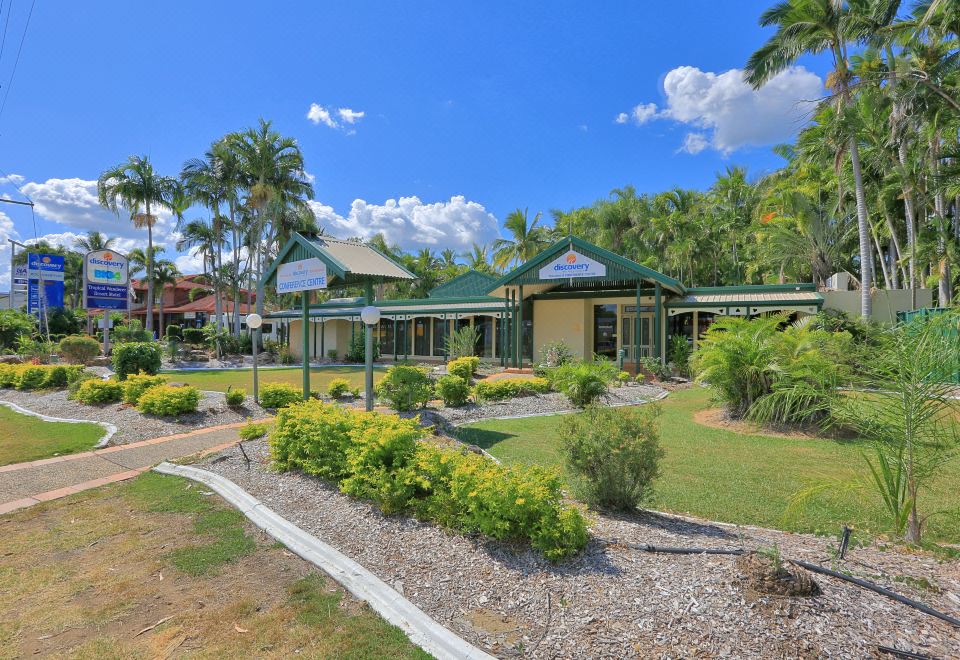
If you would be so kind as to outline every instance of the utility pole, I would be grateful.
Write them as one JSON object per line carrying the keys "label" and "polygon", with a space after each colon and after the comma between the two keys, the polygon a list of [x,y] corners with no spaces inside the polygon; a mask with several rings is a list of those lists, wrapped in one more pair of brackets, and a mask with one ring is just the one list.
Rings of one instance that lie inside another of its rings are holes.
{"label": "utility pole", "polygon": [[[15,249],[15,245],[26,248],[24,244],[8,238],[8,240],[11,244],[10,277],[10,288],[8,302],[8,307],[13,310],[14,279],[15,269],[14,265]],[[35,204],[31,201],[22,201],[5,198],[0,197],[0,202],[24,206],[28,206],[32,209]]]}

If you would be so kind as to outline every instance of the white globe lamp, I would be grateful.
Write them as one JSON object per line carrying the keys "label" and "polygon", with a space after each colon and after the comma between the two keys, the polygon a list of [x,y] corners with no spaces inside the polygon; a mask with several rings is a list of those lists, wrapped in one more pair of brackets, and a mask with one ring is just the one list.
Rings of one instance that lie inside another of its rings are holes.
{"label": "white globe lamp", "polygon": [[361,311],[360,315],[363,323],[369,326],[376,325],[379,321],[381,317],[381,311],[375,306],[366,306]]}
{"label": "white globe lamp", "polygon": [[253,313],[247,315],[246,319],[246,323],[247,327],[254,330],[260,328],[262,324],[262,318],[259,314]]}

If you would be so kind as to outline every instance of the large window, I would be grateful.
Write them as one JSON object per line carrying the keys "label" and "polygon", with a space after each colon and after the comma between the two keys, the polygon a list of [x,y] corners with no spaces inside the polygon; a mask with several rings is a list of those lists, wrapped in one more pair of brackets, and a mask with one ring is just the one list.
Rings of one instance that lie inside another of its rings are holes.
{"label": "large window", "polygon": [[450,320],[439,318],[433,318],[433,356],[443,356],[445,353],[445,340],[449,333]]}
{"label": "large window", "polygon": [[612,304],[605,305],[594,305],[594,335],[593,350],[595,354],[603,356],[613,360],[617,359],[617,306]]}
{"label": "large window", "polygon": [[672,336],[679,335],[685,337],[688,341],[692,341],[693,337],[693,312],[682,312],[668,318],[667,327],[667,346],[669,347]]}
{"label": "large window", "polygon": [[418,356],[430,356],[430,318],[424,317],[417,317],[414,321],[413,325],[414,339],[414,354]]}
{"label": "large window", "polygon": [[494,328],[493,317],[489,316],[476,316],[474,324],[478,334],[478,339],[475,354],[481,357],[489,358],[493,356]]}
{"label": "large window", "polygon": [[392,354],[394,350],[393,330],[394,322],[392,319],[382,318],[378,324],[380,355]]}

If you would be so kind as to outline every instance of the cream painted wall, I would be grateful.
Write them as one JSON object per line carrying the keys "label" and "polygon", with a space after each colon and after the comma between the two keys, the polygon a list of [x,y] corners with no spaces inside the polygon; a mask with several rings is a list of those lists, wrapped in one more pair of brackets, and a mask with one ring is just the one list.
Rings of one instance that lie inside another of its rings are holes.
{"label": "cream painted wall", "polygon": [[[896,313],[900,311],[909,311],[914,308],[911,304],[911,293],[908,289],[901,290],[877,290],[872,293],[872,319],[880,322],[891,323],[896,321]],[[851,316],[855,317],[860,315],[860,291],[825,291],[821,293],[824,298],[824,308],[828,308],[843,311]],[[917,308],[931,307],[933,303],[933,289],[916,289]]]}
{"label": "cream painted wall", "polygon": [[535,300],[533,304],[533,327],[534,331],[533,346],[534,361],[539,359],[541,347],[547,343],[562,340],[568,344],[580,358],[589,353],[587,338],[590,334],[587,312],[589,300],[579,299],[567,300]]}
{"label": "cream painted wall", "polygon": [[[309,326],[310,355],[317,358],[326,357],[326,355],[321,355],[321,345],[326,352],[336,346],[339,358],[343,358],[349,346],[350,332],[348,321],[340,320],[327,321],[323,324],[311,322]],[[300,319],[292,319],[289,326],[290,336],[290,353],[297,361],[302,359],[302,346],[301,323]],[[321,328],[323,328],[324,336],[321,344]],[[316,332],[314,336],[314,326],[316,326]]]}

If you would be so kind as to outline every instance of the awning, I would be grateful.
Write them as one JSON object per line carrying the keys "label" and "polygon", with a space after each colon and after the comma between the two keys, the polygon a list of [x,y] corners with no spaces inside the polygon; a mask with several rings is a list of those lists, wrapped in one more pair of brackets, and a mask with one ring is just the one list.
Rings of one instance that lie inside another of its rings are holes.
{"label": "awning", "polygon": [[710,292],[700,292],[693,290],[682,298],[668,301],[666,305],[669,316],[696,311],[721,315],[748,316],[771,312],[800,312],[815,315],[822,307],[824,302],[823,295],[802,285],[789,290],[786,286],[731,287],[725,292],[721,286]]}

